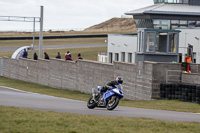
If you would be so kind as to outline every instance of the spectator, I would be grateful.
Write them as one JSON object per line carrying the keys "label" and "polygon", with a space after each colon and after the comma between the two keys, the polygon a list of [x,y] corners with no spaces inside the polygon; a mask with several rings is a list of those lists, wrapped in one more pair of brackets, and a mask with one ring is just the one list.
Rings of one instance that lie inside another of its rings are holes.
{"label": "spectator", "polygon": [[80,59],[84,59],[80,56],[82,55],[79,53],[77,59],[77,60]]}
{"label": "spectator", "polygon": [[45,57],[43,58],[49,60],[50,59],[47,53],[45,51],[44,53]]}
{"label": "spectator", "polygon": [[69,54],[66,54],[65,59],[68,60],[73,61]]}
{"label": "spectator", "polygon": [[22,55],[23,58],[27,58],[28,54],[25,48],[24,51]]}
{"label": "spectator", "polygon": [[34,60],[38,60],[38,56],[36,52],[34,52],[34,57],[33,55]]}
{"label": "spectator", "polygon": [[56,57],[57,59],[61,59],[61,56],[59,51]]}
{"label": "spectator", "polygon": [[67,51],[67,54],[72,58],[70,51]]}

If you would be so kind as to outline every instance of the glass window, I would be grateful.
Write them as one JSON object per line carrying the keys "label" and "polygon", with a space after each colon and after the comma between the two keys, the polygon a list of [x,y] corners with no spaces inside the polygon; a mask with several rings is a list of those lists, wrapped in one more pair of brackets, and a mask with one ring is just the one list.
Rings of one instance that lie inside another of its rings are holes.
{"label": "glass window", "polygon": [[171,24],[179,24],[179,20],[171,20]]}
{"label": "glass window", "polygon": [[154,25],[154,29],[161,29],[161,27],[156,25]]}
{"label": "glass window", "polygon": [[162,26],[162,29],[167,30],[168,28],[168,26]]}
{"label": "glass window", "polygon": [[113,55],[110,51],[109,56],[109,63],[112,63],[113,61]]}
{"label": "glass window", "polygon": [[196,23],[196,27],[200,27],[200,21],[197,21]]}
{"label": "glass window", "polygon": [[177,25],[171,25],[171,29],[174,30],[176,30],[174,29],[180,26]]}
{"label": "glass window", "polygon": [[189,2],[189,0],[182,0],[184,4],[190,3]]}
{"label": "glass window", "polygon": [[191,27],[195,27],[196,25],[196,21],[188,21],[188,26]]}
{"label": "glass window", "polygon": [[132,53],[128,53],[128,62],[132,63]]}
{"label": "glass window", "polygon": [[124,62],[125,62],[125,52],[121,52],[121,61]]}
{"label": "glass window", "polygon": [[154,49],[155,45],[154,47],[155,43],[155,33],[153,32],[147,32],[147,36],[146,45],[146,52],[154,52],[155,51],[155,47]]}
{"label": "glass window", "polygon": [[180,25],[187,25],[187,20],[180,20]]}
{"label": "glass window", "polygon": [[168,3],[181,3],[188,4],[189,2],[189,0],[154,0],[154,3],[163,3],[161,2]]}
{"label": "glass window", "polygon": [[119,53],[115,53],[115,61],[119,61]]}
{"label": "glass window", "polygon": [[132,63],[132,53],[128,53],[128,62],[131,63]]}
{"label": "glass window", "polygon": [[167,52],[167,33],[163,32],[157,32],[156,37],[156,45],[155,50],[156,48],[156,53],[163,53]]}
{"label": "glass window", "polygon": [[160,24],[160,20],[153,20],[153,24]]}
{"label": "glass window", "polygon": [[169,33],[169,49],[168,47],[169,52],[174,53],[176,53],[177,49],[177,33]]}

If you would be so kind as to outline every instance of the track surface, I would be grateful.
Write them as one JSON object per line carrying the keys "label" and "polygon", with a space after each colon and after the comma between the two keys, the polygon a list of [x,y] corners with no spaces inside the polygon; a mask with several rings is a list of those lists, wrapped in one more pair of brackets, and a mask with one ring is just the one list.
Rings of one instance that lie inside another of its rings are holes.
{"label": "track surface", "polygon": [[[72,45],[44,45],[43,48],[46,49],[55,49],[68,48],[72,48],[87,47],[105,47],[108,45],[106,44],[74,44]],[[19,48],[21,47],[19,46],[15,46],[17,47],[0,47],[0,52],[5,52],[14,51],[18,49]],[[35,46],[35,49],[38,49],[38,46]]]}
{"label": "track surface", "polygon": [[191,121],[200,122],[200,114],[189,113],[170,111],[157,110],[149,109],[142,109],[138,108],[124,107],[118,106],[115,110],[111,111],[106,110],[105,108],[101,108],[89,109],[87,107],[87,103],[83,101],[74,100],[50,96],[34,93],[32,93],[15,89],[0,86],[0,105],[7,106],[11,106],[38,110],[49,111],[62,112],[79,114],[98,115],[110,116],[133,117],[140,117],[151,118],[160,120],[175,121]]}

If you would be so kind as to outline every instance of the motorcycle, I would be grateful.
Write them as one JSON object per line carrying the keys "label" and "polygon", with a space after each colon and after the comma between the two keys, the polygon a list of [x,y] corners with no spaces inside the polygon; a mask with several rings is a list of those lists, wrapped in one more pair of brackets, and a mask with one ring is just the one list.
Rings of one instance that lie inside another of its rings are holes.
{"label": "motorcycle", "polygon": [[[90,109],[94,109],[95,107],[106,108],[108,109],[106,110],[112,110],[116,108],[118,104],[120,99],[123,98],[122,86],[120,85],[116,85],[115,88],[112,89],[107,91],[108,92],[103,93],[103,95],[101,98],[100,91],[102,87],[103,86],[98,86],[97,89],[98,87],[98,91],[97,93],[94,87],[92,90],[92,97],[88,100],[87,105],[87,107]],[[103,102],[102,100],[103,97]]]}

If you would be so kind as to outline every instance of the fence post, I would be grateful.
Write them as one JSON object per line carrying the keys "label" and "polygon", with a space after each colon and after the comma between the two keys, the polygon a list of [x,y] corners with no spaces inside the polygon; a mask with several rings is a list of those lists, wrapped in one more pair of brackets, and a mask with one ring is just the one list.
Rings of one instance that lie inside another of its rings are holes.
{"label": "fence post", "polygon": [[0,76],[3,76],[3,58],[0,58]]}

